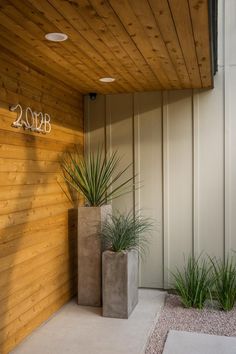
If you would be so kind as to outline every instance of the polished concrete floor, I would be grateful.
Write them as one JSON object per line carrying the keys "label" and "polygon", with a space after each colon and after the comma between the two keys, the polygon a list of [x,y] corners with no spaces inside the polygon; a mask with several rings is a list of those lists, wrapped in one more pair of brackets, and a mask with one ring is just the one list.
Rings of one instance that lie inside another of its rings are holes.
{"label": "polished concrete floor", "polygon": [[139,289],[139,303],[128,320],[114,319],[101,317],[101,308],[94,308],[78,306],[74,300],[67,304],[48,321],[35,331],[20,345],[11,354],[139,354],[144,353],[144,349],[150,332],[164,303],[165,293],[157,290]]}

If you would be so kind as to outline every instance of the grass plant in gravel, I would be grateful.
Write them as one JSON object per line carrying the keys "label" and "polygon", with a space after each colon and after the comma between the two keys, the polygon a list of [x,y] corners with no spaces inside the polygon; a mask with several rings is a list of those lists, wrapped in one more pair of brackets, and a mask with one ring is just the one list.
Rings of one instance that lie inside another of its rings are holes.
{"label": "grass plant in gravel", "polygon": [[190,256],[184,266],[182,272],[178,267],[176,272],[172,273],[174,278],[174,288],[181,299],[183,305],[188,308],[192,307],[200,309],[204,307],[205,302],[209,297],[212,284],[212,280],[211,273],[212,265],[208,261],[204,259],[200,256],[197,258]]}
{"label": "grass plant in gravel", "polygon": [[212,296],[218,301],[219,305],[222,310],[227,311],[231,310],[234,306],[236,301],[236,264],[235,257],[229,255],[225,261],[211,258],[210,259],[212,266],[212,273],[213,281],[212,292]]}
{"label": "grass plant in gravel", "polygon": [[207,303],[204,309],[200,310],[192,308],[185,308],[181,306],[180,300],[179,296],[168,294],[163,308],[153,331],[148,342],[145,354],[159,354],[163,353],[165,341],[170,330],[172,330],[205,333],[213,335],[226,336],[236,336],[236,306],[230,311],[219,311],[219,309],[213,307]]}

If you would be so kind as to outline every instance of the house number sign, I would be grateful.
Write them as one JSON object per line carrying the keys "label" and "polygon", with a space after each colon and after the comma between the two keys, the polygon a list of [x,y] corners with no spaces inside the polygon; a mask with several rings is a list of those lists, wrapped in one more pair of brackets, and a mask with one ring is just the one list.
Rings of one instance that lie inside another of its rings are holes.
{"label": "house number sign", "polygon": [[16,128],[20,128],[21,127],[26,130],[30,130],[30,131],[44,134],[49,133],[50,133],[51,129],[50,119],[50,115],[46,113],[39,112],[39,113],[34,111],[29,107],[27,107],[24,111],[20,104],[18,104],[14,106],[10,106],[10,111],[17,111],[18,115],[16,119],[12,124],[12,127]]}

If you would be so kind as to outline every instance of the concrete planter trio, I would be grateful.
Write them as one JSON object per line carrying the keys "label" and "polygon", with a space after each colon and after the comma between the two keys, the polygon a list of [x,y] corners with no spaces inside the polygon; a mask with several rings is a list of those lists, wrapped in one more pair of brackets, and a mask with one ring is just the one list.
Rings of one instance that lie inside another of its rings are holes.
{"label": "concrete planter trio", "polygon": [[78,210],[78,298],[78,304],[90,306],[103,306],[103,316],[107,317],[128,318],[138,301],[138,254],[134,251],[116,253],[109,251],[102,252],[102,243],[100,235],[102,222],[111,212],[111,206],[106,205],[99,207],[79,207]]}

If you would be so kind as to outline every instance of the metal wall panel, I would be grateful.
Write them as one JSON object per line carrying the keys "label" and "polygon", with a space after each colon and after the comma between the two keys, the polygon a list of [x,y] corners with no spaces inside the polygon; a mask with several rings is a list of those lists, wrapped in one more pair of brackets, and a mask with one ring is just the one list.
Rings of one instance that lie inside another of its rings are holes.
{"label": "metal wall panel", "polygon": [[165,286],[166,288],[171,282],[169,270],[174,271],[176,267],[182,265],[184,256],[188,256],[192,251],[192,194],[193,186],[192,163],[192,96],[190,91],[175,91],[171,92],[165,92],[164,96],[163,133],[164,159],[164,252]]}
{"label": "metal wall panel", "polygon": [[102,95],[97,95],[96,100],[91,100],[89,96],[85,96],[84,101],[85,133],[85,149],[87,152],[96,150],[99,146],[105,148],[105,120],[106,114],[105,116],[106,104],[106,96]]}
{"label": "metal wall panel", "polygon": [[224,13],[225,13],[224,30],[224,36],[223,40],[224,46],[224,67],[222,68],[224,71],[224,106],[225,128],[225,255],[236,249],[236,184],[236,121],[235,117],[236,113],[236,101],[235,97],[236,87],[236,49],[235,45],[236,35],[236,18],[235,20],[236,2],[233,0],[224,1],[225,8]]}
{"label": "metal wall panel", "polygon": [[140,283],[142,287],[159,288],[163,288],[163,225],[162,220],[163,216],[162,209],[163,205],[162,200],[162,177],[163,173],[162,168],[162,92],[151,92],[149,93],[137,93],[134,97],[134,105],[135,113],[134,117],[135,135],[135,170],[137,174],[137,178],[140,182],[141,187],[136,192],[136,208],[142,212],[142,215],[152,217],[154,226],[153,230],[149,236],[149,250],[146,256],[140,263]]}
{"label": "metal wall panel", "polygon": [[[121,159],[119,166],[120,170],[124,169],[129,165],[133,163],[133,98],[132,94],[121,94],[119,95],[108,95],[106,102],[106,145],[107,153],[110,154],[115,151],[118,151],[118,154]],[[128,212],[133,209],[134,199],[133,192],[130,192],[112,201],[113,210],[119,209],[117,210]],[[130,167],[121,178],[120,183],[133,176],[133,166]],[[113,187],[116,188],[116,182]]]}
{"label": "metal wall panel", "polygon": [[[139,175],[144,187],[135,193],[136,207],[143,209],[144,213],[154,218],[158,227],[151,237],[150,254],[146,262],[140,265],[140,285],[146,287],[168,287],[172,284],[167,272],[183,264],[183,255],[204,253],[223,258],[233,249],[236,250],[236,130],[236,102],[235,98],[236,86],[236,51],[235,47],[236,29],[235,14],[236,4],[234,0],[219,0],[219,23],[218,27],[219,41],[218,72],[215,77],[215,86],[213,90],[155,92],[108,96],[106,110],[110,125],[106,130],[107,141],[119,148],[129,161],[134,158],[135,170]],[[132,200],[120,202],[123,208],[124,203],[132,206]],[[90,115],[87,119],[96,119]]]}
{"label": "metal wall panel", "polygon": [[224,250],[224,122],[223,99],[223,80],[222,69],[220,69],[215,79],[215,86],[214,90],[202,92],[195,92],[194,97],[194,213],[195,217],[194,222],[194,249],[197,254],[204,252],[212,256],[223,256]]}

